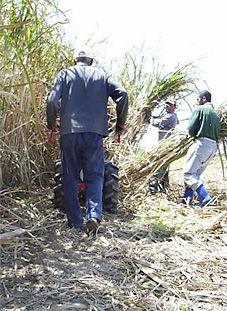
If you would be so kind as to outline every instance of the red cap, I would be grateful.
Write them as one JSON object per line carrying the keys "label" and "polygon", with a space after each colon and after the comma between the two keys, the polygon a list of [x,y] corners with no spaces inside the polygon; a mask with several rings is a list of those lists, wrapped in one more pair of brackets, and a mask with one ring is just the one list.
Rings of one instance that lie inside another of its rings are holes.
{"label": "red cap", "polygon": [[165,103],[169,103],[176,106],[177,104],[177,103],[176,99],[172,98],[167,100],[166,99]]}

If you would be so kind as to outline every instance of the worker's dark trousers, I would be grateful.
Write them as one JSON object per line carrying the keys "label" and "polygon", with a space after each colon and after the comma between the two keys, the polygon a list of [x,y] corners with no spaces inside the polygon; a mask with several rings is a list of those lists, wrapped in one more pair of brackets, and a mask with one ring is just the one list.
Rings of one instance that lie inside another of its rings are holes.
{"label": "worker's dark trousers", "polygon": [[86,218],[88,219],[94,217],[101,221],[102,215],[102,195],[104,176],[104,162],[103,139],[101,135],[94,133],[73,133],[71,134],[63,135],[61,138],[61,157],[63,169],[63,183],[65,202],[67,216],[69,225],[79,228],[82,226],[83,220],[82,212],[81,211],[78,196],[78,192],[79,170],[83,168],[85,187],[86,185]]}

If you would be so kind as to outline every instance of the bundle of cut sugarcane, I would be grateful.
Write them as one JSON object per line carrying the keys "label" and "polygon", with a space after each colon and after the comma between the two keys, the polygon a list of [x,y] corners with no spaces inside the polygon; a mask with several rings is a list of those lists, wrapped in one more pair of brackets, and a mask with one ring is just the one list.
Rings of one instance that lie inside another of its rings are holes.
{"label": "bundle of cut sugarcane", "polygon": [[223,103],[217,110],[218,113],[221,119],[221,125],[220,138],[222,139],[226,137],[227,137],[227,108],[226,103]]}
{"label": "bundle of cut sugarcane", "polygon": [[128,161],[123,163],[119,163],[120,169],[120,177],[123,184],[129,184],[140,182],[146,175],[146,179],[148,178],[164,165],[168,165],[172,162],[180,158],[185,155],[188,149],[191,144],[193,139],[189,135],[184,132],[180,133],[179,132],[175,132],[167,139],[160,141],[159,145],[150,152],[146,153],[141,151],[135,154],[134,155],[133,159],[129,157]]}

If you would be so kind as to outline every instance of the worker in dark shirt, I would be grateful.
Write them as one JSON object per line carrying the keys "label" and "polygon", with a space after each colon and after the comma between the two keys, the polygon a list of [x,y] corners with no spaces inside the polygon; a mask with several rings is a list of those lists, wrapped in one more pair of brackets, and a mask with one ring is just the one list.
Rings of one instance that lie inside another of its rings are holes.
{"label": "worker in dark shirt", "polygon": [[[108,119],[107,106],[108,98],[111,97],[116,104],[116,111],[117,115],[116,130],[118,134],[122,133],[127,116],[128,110],[128,95],[125,89],[113,80],[101,70],[92,66],[93,61],[93,57],[81,51],[75,59],[75,66],[64,69],[57,75],[50,95],[48,100],[47,111],[47,121],[49,130],[54,128],[57,115],[60,111],[60,137],[63,185],[66,210],[69,226],[80,229],[85,227],[89,231],[96,231],[102,219],[102,193],[104,177],[104,161],[103,138],[108,136]],[[83,170],[86,189],[86,224],[84,227],[82,214],[79,203],[77,186],[78,186],[80,168]]]}
{"label": "worker in dark shirt", "polygon": [[200,92],[197,97],[197,103],[198,107],[194,110],[189,120],[188,127],[188,132],[194,139],[193,145],[189,149],[187,154],[183,172],[185,187],[186,187],[182,203],[191,205],[193,199],[194,191],[196,191],[199,197],[199,204],[194,208],[200,209],[211,200],[211,198],[204,186],[203,182],[200,177],[210,162],[213,158],[217,148],[217,143],[219,138],[221,125],[220,118],[216,111],[214,109],[211,103],[211,95],[209,91],[205,90]]}

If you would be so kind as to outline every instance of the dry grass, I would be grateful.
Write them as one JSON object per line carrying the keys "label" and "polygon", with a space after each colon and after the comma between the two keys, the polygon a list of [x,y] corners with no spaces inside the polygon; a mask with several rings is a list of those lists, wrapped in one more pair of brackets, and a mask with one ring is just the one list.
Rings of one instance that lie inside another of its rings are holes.
{"label": "dry grass", "polygon": [[3,174],[3,182],[4,186],[17,186],[19,184],[28,188],[34,183],[39,184],[49,179],[52,162],[52,159],[57,152],[57,148],[50,148],[50,143],[48,142],[49,132],[46,127],[46,100],[54,78],[59,70],[71,63],[67,57],[72,58],[72,51],[70,47],[63,43],[63,39],[64,35],[61,30],[62,15],[56,22],[49,17],[60,13],[56,10],[56,5],[53,0],[41,2],[36,0],[32,1],[24,1],[3,1],[0,7],[1,15],[0,43],[1,47],[0,56],[1,79],[0,86],[0,126],[1,130],[0,143],[1,166]]}
{"label": "dry grass", "polygon": [[[218,157],[214,160],[204,175],[204,179],[216,201],[214,205],[206,207],[199,213],[178,203],[183,191],[181,174],[182,158],[171,165],[171,186],[167,194],[161,193],[154,196],[147,194],[146,188],[138,193],[130,192],[122,198],[118,215],[111,215],[104,212],[103,223],[96,237],[89,237],[67,228],[65,224],[65,215],[52,209],[49,198],[42,193],[1,192],[1,232],[8,233],[20,228],[24,229],[27,233],[22,233],[1,245],[1,301],[0,306],[3,311],[16,310],[113,310],[117,311],[164,310],[172,311],[179,310],[227,310],[227,272],[226,268],[227,258],[227,213],[225,189],[226,184],[223,180]],[[220,181],[224,182],[220,188]]]}

